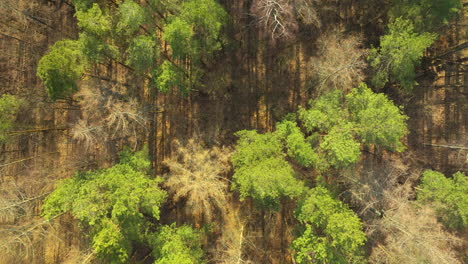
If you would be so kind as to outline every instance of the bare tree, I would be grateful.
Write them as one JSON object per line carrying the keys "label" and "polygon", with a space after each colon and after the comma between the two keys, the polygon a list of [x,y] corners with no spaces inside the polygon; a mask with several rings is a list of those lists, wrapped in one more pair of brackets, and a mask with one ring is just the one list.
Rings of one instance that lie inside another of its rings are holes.
{"label": "bare tree", "polygon": [[173,157],[164,161],[164,163],[170,170],[166,176],[167,180],[165,184],[172,193],[174,201],[178,201],[183,198],[187,200],[187,205],[193,215],[198,217],[204,216],[209,220],[214,216],[214,210],[218,210],[223,213],[227,203],[226,192],[227,194],[228,181],[225,177],[230,168],[229,159],[231,151],[225,148],[214,147],[210,149],[206,149],[192,138],[184,147],[176,140],[176,153]]}
{"label": "bare tree", "polygon": [[126,99],[124,95],[114,93],[110,90],[102,87],[100,88],[84,85],[77,94],[76,97],[78,99],[83,118],[77,122],[72,126],[71,133],[73,138],[84,143],[85,147],[94,146],[97,142],[115,138],[116,136],[131,137],[137,138],[137,132],[139,128],[145,128],[147,121],[138,101],[134,98]]}
{"label": "bare tree", "polygon": [[[435,214],[430,208],[414,203],[414,195],[413,186],[418,179],[421,170],[413,164],[405,164],[400,159],[392,161],[376,162],[370,157],[362,162],[360,170],[343,175],[343,179],[347,184],[350,190],[344,196],[350,200],[354,207],[358,209],[358,213],[365,223],[365,228],[372,250],[370,258],[370,263],[384,263],[388,264],[407,263],[460,263],[457,257],[455,248],[463,243],[463,240],[446,231],[442,224],[438,222]],[[413,157],[408,155],[405,160],[409,160]]]}
{"label": "bare tree", "polygon": [[371,231],[385,234],[385,238],[378,241],[371,254],[370,259],[372,263],[414,263],[445,264],[461,263],[458,259],[454,247],[459,246],[463,243],[463,240],[448,232],[443,228],[442,224],[438,222],[435,213],[428,207],[417,208],[406,199],[396,202],[391,210],[387,210],[385,216],[379,221],[377,221],[375,226]]}
{"label": "bare tree", "polygon": [[295,14],[294,6],[291,0],[255,0],[252,6],[252,12],[257,19],[259,24],[263,26],[272,39],[283,38],[291,38],[298,28],[298,26]]}
{"label": "bare tree", "polygon": [[317,7],[319,5],[323,5],[320,0],[295,0],[295,5],[296,11],[299,17],[304,24],[310,25],[314,25],[319,28],[323,25],[322,24],[321,21],[319,17],[319,13]]}
{"label": "bare tree", "polygon": [[320,90],[325,90],[339,89],[347,91],[355,87],[365,79],[364,71],[367,66],[366,60],[367,50],[363,48],[361,38],[357,36],[345,36],[339,32],[333,32],[321,37],[318,41],[318,56],[310,58],[310,64],[312,71],[316,73]]}

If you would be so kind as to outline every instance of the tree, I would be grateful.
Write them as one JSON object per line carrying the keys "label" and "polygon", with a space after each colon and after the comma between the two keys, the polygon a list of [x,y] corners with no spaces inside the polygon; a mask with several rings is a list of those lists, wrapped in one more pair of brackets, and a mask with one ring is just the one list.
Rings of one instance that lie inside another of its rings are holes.
{"label": "tree", "polygon": [[[394,105],[385,95],[373,93],[364,83],[357,88],[352,89],[348,95],[344,96],[342,91],[338,90],[327,93],[315,100],[310,100],[308,109],[301,108],[296,115],[290,115],[284,120],[278,123],[273,133],[259,134],[255,131],[241,131],[236,134],[239,138],[232,159],[234,167],[233,188],[240,191],[241,198],[250,197],[269,208],[277,208],[282,197],[294,198],[302,194],[303,188],[300,181],[295,178],[295,171],[289,162],[294,162],[305,168],[317,169],[319,173],[326,173],[331,167],[338,170],[347,168],[357,163],[361,155],[361,145],[373,145],[391,150],[403,151],[404,147],[400,141],[407,132],[406,125],[407,116],[403,115],[401,109]],[[292,159],[286,160],[286,155]]]}
{"label": "tree", "polygon": [[[65,40],[57,42],[52,48],[50,52],[42,58],[37,69],[38,75],[43,81],[50,97],[56,99],[71,95],[79,89],[77,82],[85,71],[92,66],[105,61],[115,61],[131,70],[140,76],[151,78],[161,92],[166,92],[175,87],[181,91],[186,92],[199,85],[199,81],[203,74],[203,65],[207,65],[215,52],[221,49],[223,41],[221,29],[227,20],[227,15],[223,8],[214,0],[196,0],[172,2],[155,0],[139,2],[126,0],[114,5],[101,5],[88,0],[75,0],[76,16],[81,31],[78,40]],[[167,44],[170,49],[159,49],[159,47]]]}
{"label": "tree", "polygon": [[9,94],[3,94],[0,98],[0,144],[6,142],[8,135],[8,133],[11,129],[13,127],[15,115],[16,115],[21,105],[21,101],[14,96]]}
{"label": "tree", "polygon": [[298,28],[297,19],[296,21],[294,6],[291,1],[285,0],[255,0],[252,6],[252,13],[257,17],[258,23],[264,27],[268,34],[270,34],[272,39],[283,38],[288,38],[292,37],[295,32]]}
{"label": "tree", "polygon": [[318,56],[311,58],[309,63],[312,67],[313,72],[316,73],[320,92],[324,89],[331,90],[337,89],[347,91],[356,86],[363,81],[365,76],[364,72],[367,67],[366,56],[368,52],[363,46],[362,39],[356,35],[345,36],[345,34],[340,32],[334,32],[318,38]]}
{"label": "tree", "polygon": [[450,228],[463,230],[464,228],[468,227],[468,178],[463,173],[459,172],[455,173],[451,179],[438,172],[430,170],[426,170],[423,174],[421,183],[417,191],[417,199],[422,204],[428,205],[436,211],[438,217],[444,225]]}
{"label": "tree", "polygon": [[[463,245],[463,240],[446,230],[442,224],[437,221],[437,214],[430,205],[423,205],[411,201],[413,195],[406,190],[412,190],[411,186],[400,186],[393,189],[386,189],[383,197],[380,197],[379,201],[384,200],[387,205],[388,210],[379,218],[375,219],[368,224],[369,228],[367,232],[369,236],[369,240],[374,244],[369,259],[370,263],[387,264],[410,263],[424,263],[435,264],[444,263],[456,264],[463,263],[458,259],[456,248]],[[403,187],[405,190],[398,190]]]}
{"label": "tree", "polygon": [[362,223],[355,213],[340,201],[334,198],[328,190],[323,187],[319,186],[310,191],[308,195],[299,207],[297,213],[297,218],[305,227],[301,235],[293,241],[293,247],[296,252],[295,258],[297,262],[301,264],[310,263],[364,263],[362,246],[367,238],[362,230]]}
{"label": "tree", "polygon": [[204,253],[201,247],[201,233],[186,225],[178,227],[175,224],[162,226],[154,235],[149,237],[149,243],[153,249],[153,255],[156,260],[153,264],[201,264],[206,263],[203,259]]}
{"label": "tree", "polygon": [[413,23],[409,20],[398,18],[388,25],[388,33],[380,38],[380,47],[371,49],[369,59],[370,65],[373,71],[372,84],[378,88],[384,87],[387,82],[397,82],[404,92],[410,92],[417,83],[415,80],[416,72],[415,68],[420,64],[424,51],[432,44],[437,35],[425,32],[417,33],[414,29]]}
{"label": "tree", "polygon": [[285,160],[285,156],[281,142],[275,135],[270,133],[264,134],[259,134],[255,131],[250,131],[244,130],[236,133],[239,138],[237,142],[236,149],[232,156],[232,160],[234,168],[233,183],[232,188],[240,192],[241,201],[250,196],[261,208],[274,209],[278,209],[281,199],[286,197],[293,198],[299,196],[304,190],[303,184],[295,178],[295,172],[289,163]]}
{"label": "tree", "polygon": [[251,11],[258,24],[264,29],[266,34],[270,36],[272,40],[293,38],[298,31],[300,23],[307,25],[313,25],[317,27],[321,27],[318,8],[324,5],[323,1],[317,0],[256,0],[252,2]]}
{"label": "tree", "polygon": [[400,140],[407,133],[406,122],[409,118],[404,115],[402,109],[397,106],[382,93],[374,93],[364,84],[360,84],[357,88],[352,90],[346,97],[346,101],[351,117],[351,121],[354,123],[357,130],[357,134],[365,145],[376,145],[381,146],[390,150],[400,152],[404,150],[404,147]]}
{"label": "tree", "polygon": [[394,0],[392,6],[389,12],[389,16],[391,20],[395,20],[401,17],[401,18],[411,20],[415,26],[416,31],[420,33],[425,32],[434,32],[438,31],[441,25],[448,24],[449,20],[459,13],[463,8],[461,0]]}
{"label": "tree", "polygon": [[212,219],[216,210],[224,212],[227,202],[226,194],[228,189],[228,181],[225,177],[230,168],[229,160],[230,156],[230,152],[228,149],[215,147],[207,149],[192,139],[184,147],[177,142],[176,144],[176,154],[163,162],[169,168],[169,172],[166,176],[167,180],[164,184],[170,191],[175,202],[182,200],[186,200],[186,205],[190,208],[190,212],[196,216],[205,216],[208,220]]}
{"label": "tree", "polygon": [[[43,208],[43,214],[48,220],[68,211],[87,228],[91,237],[91,244],[97,256],[113,263],[126,263],[131,253],[134,243],[140,243],[145,242],[145,231],[151,226],[150,219],[159,220],[160,208],[166,197],[166,193],[158,187],[160,180],[149,178],[147,174],[150,164],[144,150],[133,154],[128,151],[121,152],[121,162],[110,168],[96,171],[77,173],[73,178],[65,180],[46,198]],[[150,216],[149,220],[146,216]]]}
{"label": "tree", "polygon": [[372,92],[363,82],[358,87],[351,90],[345,97],[341,90],[335,90],[309,102],[310,109],[299,108],[298,117],[305,129],[313,138],[317,138],[318,153],[322,156],[320,167],[327,168],[331,166],[337,168],[343,168],[356,163],[361,154],[360,145],[373,145],[400,152],[405,149],[400,140],[407,133],[406,124],[407,117],[402,114],[402,110],[391,102],[385,95]]}
{"label": "tree", "polygon": [[40,59],[37,70],[37,74],[42,80],[51,99],[57,99],[66,97],[71,95],[78,90],[77,82],[81,77],[87,66],[87,61],[82,51],[81,44],[79,41],[69,40],[63,40],[55,43],[48,54]]}

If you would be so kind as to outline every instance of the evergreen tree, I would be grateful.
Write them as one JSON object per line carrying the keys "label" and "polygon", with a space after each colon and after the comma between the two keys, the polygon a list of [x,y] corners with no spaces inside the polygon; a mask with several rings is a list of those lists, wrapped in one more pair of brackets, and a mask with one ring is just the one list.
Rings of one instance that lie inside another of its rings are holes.
{"label": "evergreen tree", "polygon": [[201,234],[189,226],[175,227],[177,225],[173,224],[168,226],[162,226],[157,232],[150,236],[149,242],[153,249],[153,254],[156,260],[153,264],[201,264],[206,263],[203,259],[204,253],[201,247]]}
{"label": "evergreen tree", "polygon": [[278,209],[280,204],[281,199],[286,197],[293,198],[299,196],[304,190],[302,183],[295,178],[295,173],[292,167],[285,159],[285,155],[283,152],[283,147],[276,135],[270,133],[264,134],[259,134],[255,131],[250,131],[245,130],[235,133],[239,138],[236,146],[236,150],[232,157],[232,160],[235,171],[233,178],[233,189],[239,190],[242,201],[247,197],[251,197],[261,208]]}

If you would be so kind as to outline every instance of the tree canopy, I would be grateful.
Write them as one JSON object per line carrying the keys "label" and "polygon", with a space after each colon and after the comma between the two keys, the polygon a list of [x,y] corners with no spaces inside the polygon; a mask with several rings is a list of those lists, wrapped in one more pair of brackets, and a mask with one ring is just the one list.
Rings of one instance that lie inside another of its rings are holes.
{"label": "tree canopy", "polygon": [[311,190],[297,210],[297,219],[304,225],[304,229],[301,235],[293,241],[292,247],[296,252],[295,257],[296,261],[301,264],[312,263],[364,263],[363,251],[363,247],[366,237],[363,231],[362,223],[356,214],[343,203],[332,196],[330,192],[324,187],[319,186]]}
{"label": "tree canopy", "polygon": [[72,178],[64,180],[46,199],[43,208],[45,217],[50,219],[62,213],[69,212],[90,230],[92,248],[98,256],[113,263],[126,263],[133,248],[133,243],[144,242],[146,230],[151,226],[151,222],[147,219],[146,215],[158,220],[160,215],[160,208],[166,197],[166,192],[158,187],[160,180],[149,178],[147,174],[150,165],[143,151],[131,155],[128,151],[121,154],[121,162],[110,168],[95,171],[78,173]]}
{"label": "tree canopy", "polygon": [[275,135],[270,133],[264,134],[259,134],[255,131],[249,131],[245,130],[235,133],[239,138],[236,146],[236,150],[232,156],[232,160],[235,171],[233,178],[233,182],[232,188],[240,191],[241,201],[247,197],[252,197],[257,204],[262,208],[277,209],[282,198],[287,197],[292,198],[296,197],[304,191],[302,183],[295,178],[295,172],[289,163],[285,160],[285,156],[281,142]]}
{"label": "tree canopy", "polygon": [[423,174],[421,183],[417,191],[417,200],[423,204],[427,204],[436,210],[437,215],[439,218],[447,227],[455,229],[462,229],[468,226],[468,177],[460,172],[455,173],[452,178],[447,178],[441,173],[427,169]]}
{"label": "tree canopy", "polygon": [[371,68],[373,69],[372,83],[378,88],[384,87],[387,82],[397,82],[404,91],[410,92],[417,83],[415,80],[416,74],[416,67],[419,66],[425,50],[432,44],[437,35],[427,32],[419,33],[414,30],[413,22],[402,18],[398,18],[388,25],[388,33],[380,38],[380,47],[371,49],[369,59]]}
{"label": "tree canopy", "polygon": [[[62,40],[54,44],[49,53],[42,58],[37,69],[37,74],[42,80],[51,99],[58,99],[71,95],[79,89],[78,82],[87,69],[91,68],[98,63],[110,60],[126,66],[137,74],[145,76],[152,79],[159,91],[166,92],[175,87],[185,93],[200,85],[199,79],[203,76],[203,65],[208,64],[214,53],[221,49],[223,41],[221,30],[222,26],[227,22],[227,14],[221,6],[214,0],[192,0],[179,2],[153,1],[138,2],[127,0],[111,5],[100,4],[86,0],[74,0],[78,25],[81,31],[77,40]],[[167,44],[170,49],[159,49]]]}

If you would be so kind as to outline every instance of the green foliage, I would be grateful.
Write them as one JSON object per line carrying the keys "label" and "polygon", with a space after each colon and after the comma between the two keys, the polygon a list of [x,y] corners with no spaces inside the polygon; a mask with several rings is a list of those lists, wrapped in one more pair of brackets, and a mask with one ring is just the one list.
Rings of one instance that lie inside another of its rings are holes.
{"label": "green foliage", "polygon": [[191,25],[198,36],[197,41],[197,47],[193,47],[199,52],[196,52],[205,55],[203,56],[208,56],[221,48],[220,36],[221,28],[227,21],[228,16],[225,10],[215,0],[190,0],[183,3],[181,9],[179,16],[181,19]]}
{"label": "green foliage", "polygon": [[94,0],[72,0],[74,6],[77,11],[84,11],[90,8],[91,8],[92,4],[93,4]]}
{"label": "green foliage", "polygon": [[77,11],[75,15],[78,21],[78,26],[84,31],[90,34],[97,36],[104,36],[109,34],[111,30],[111,21],[110,16],[103,13],[98,4],[94,3],[90,9]]}
{"label": "green foliage", "polygon": [[191,49],[192,43],[192,39],[194,35],[194,31],[191,25],[177,16],[172,22],[165,27],[165,30],[163,35],[163,39],[169,43],[172,51],[172,56],[179,59],[183,59],[192,53]]}
{"label": "green foliage", "polygon": [[340,201],[334,198],[326,188],[319,186],[310,191],[308,196],[299,208],[297,214],[297,219],[306,226],[303,234],[293,241],[293,247],[296,252],[295,258],[296,262],[301,264],[312,263],[364,263],[362,247],[366,239],[364,232],[362,230],[362,223],[355,213]]}
{"label": "green foliage", "polygon": [[346,117],[346,112],[343,111],[342,107],[344,102],[344,98],[343,94],[341,90],[335,90],[322,96],[315,100],[312,100],[309,102],[310,108],[307,110],[300,108],[298,112],[299,119],[303,122],[305,128],[309,133],[316,130],[320,132],[325,133],[329,132],[332,128],[342,122]]}
{"label": "green foliage", "polygon": [[341,124],[341,125],[333,127],[329,133],[325,136],[320,144],[321,149],[323,149],[326,153],[326,157],[329,163],[336,168],[343,168],[348,166],[357,162],[361,154],[360,148],[360,144],[353,136],[353,127],[351,123]]}
{"label": "green foliage", "polygon": [[362,83],[358,88],[352,90],[346,97],[347,108],[349,109],[351,120],[355,125],[357,133],[360,137],[363,143],[368,145],[371,144],[379,145],[391,150],[395,150],[400,152],[404,150],[404,147],[400,140],[407,133],[406,122],[408,117],[402,114],[401,109],[395,105],[382,93],[374,93],[368,88],[366,84]]}
{"label": "green foliage", "polygon": [[312,167],[318,163],[318,155],[314,151],[310,143],[305,139],[304,135],[300,129],[294,121],[284,121],[277,124],[276,128],[276,132],[284,141],[287,151],[288,156],[292,158],[298,162],[301,166],[308,167]]}
{"label": "green foliage", "polygon": [[104,57],[115,58],[118,56],[118,49],[114,46],[107,43],[102,39],[91,34],[85,33],[87,32],[83,32],[79,34],[79,41],[82,46],[82,52],[86,59],[90,62],[101,62]]}
{"label": "green foliage", "polygon": [[187,88],[186,83],[184,77],[184,72],[169,61],[165,61],[159,68],[157,72],[154,75],[154,79],[157,87],[159,91],[164,92],[168,92],[171,88],[175,87],[179,87],[180,90],[185,91]]}
{"label": "green foliage", "polygon": [[4,94],[0,98],[0,143],[4,143],[7,139],[7,134],[13,126],[14,122],[15,115],[16,115],[21,105],[21,100],[17,99],[14,95]]}
{"label": "green foliage", "polygon": [[63,40],[55,43],[48,54],[40,59],[37,69],[37,75],[44,82],[47,92],[51,99],[57,99],[69,96],[78,89],[76,82],[83,74],[87,64],[85,57],[82,51],[82,46],[79,41],[69,40]]}
{"label": "green foliage", "polygon": [[[78,89],[76,82],[84,71],[85,61],[91,64],[100,63],[105,63],[104,59],[110,59],[120,64],[125,64],[135,70],[136,74],[150,73],[153,80],[152,85],[156,86],[160,91],[166,92],[173,88],[178,88],[182,94],[186,94],[195,87],[201,87],[200,79],[204,73],[204,67],[208,65],[213,53],[221,49],[223,40],[221,33],[222,25],[227,22],[227,14],[222,7],[216,0],[150,0],[146,1],[124,0],[117,1],[113,4],[105,5],[102,1],[84,0],[73,0],[76,10],[76,15],[81,32],[75,46],[68,45],[69,49],[76,48],[73,54],[62,48],[59,52],[44,56],[42,67],[38,69],[38,74],[44,81],[47,91],[51,98],[56,99],[72,95]],[[160,42],[159,35],[164,41],[164,45],[168,44],[167,48],[159,49]],[[58,45],[52,50],[59,49]]]}
{"label": "green foliage", "polygon": [[[403,151],[403,146],[399,140],[406,134],[406,117],[401,112],[385,95],[373,93],[364,83],[354,89],[345,97],[341,91],[333,91],[315,100],[311,101],[309,109],[300,109],[297,115],[290,115],[283,121],[277,124],[276,129],[273,133],[259,134],[255,131],[241,131],[236,134],[239,138],[232,160],[235,172],[233,177],[234,181],[233,188],[240,191],[241,198],[251,197],[261,206],[269,208],[277,208],[282,197],[299,197],[304,190],[302,183],[295,178],[295,171],[286,159],[286,154],[302,167],[318,169],[322,174],[332,167],[336,169],[343,169],[356,163],[361,158],[361,144],[373,144],[392,150]],[[297,116],[307,134],[305,135],[295,120]]]}
{"label": "green foliage", "polygon": [[461,0],[393,0],[393,6],[389,12],[390,19],[395,20],[400,17],[404,19],[411,20],[414,24],[418,32],[432,32],[437,30],[440,25],[448,24],[449,20],[461,11],[463,7]]}
{"label": "green foliage", "polygon": [[381,88],[389,81],[398,83],[405,92],[411,91],[416,84],[415,77],[416,76],[415,69],[420,63],[423,56],[424,51],[432,44],[437,35],[425,32],[423,33],[416,33],[412,22],[408,20],[398,18],[388,26],[390,31],[381,38],[380,49],[372,48],[369,58],[370,64],[374,72],[372,82],[377,88]]}
{"label": "green foliage", "polygon": [[278,209],[281,199],[285,197],[293,198],[299,196],[304,190],[303,184],[295,178],[295,172],[286,160],[283,151],[283,146],[278,138],[273,134],[259,134],[255,131],[250,131],[245,130],[235,133],[239,138],[232,159],[235,171],[233,178],[233,184],[232,188],[240,191],[241,200],[251,196],[260,207],[274,210]]}
{"label": "green foliage", "polygon": [[150,70],[153,66],[155,62],[157,55],[158,51],[156,46],[156,42],[154,38],[150,36],[140,35],[134,38],[130,46],[127,51],[128,55],[127,60],[127,64],[138,72],[145,72]]}
{"label": "green foliage", "polygon": [[50,219],[64,212],[69,212],[86,226],[90,231],[93,249],[99,257],[107,260],[111,263],[126,263],[132,248],[132,243],[143,241],[145,229],[151,224],[144,216],[150,216],[155,219],[159,219],[161,205],[166,197],[166,193],[158,187],[159,180],[149,178],[146,172],[149,168],[149,162],[142,151],[130,156],[128,151],[121,154],[121,162],[111,168],[90,172],[78,173],[75,177],[65,180],[46,198],[43,208],[43,214],[46,218]]}
{"label": "green foliage", "polygon": [[188,226],[175,227],[177,225],[173,224],[169,226],[162,226],[157,234],[149,237],[149,242],[153,249],[153,254],[156,260],[153,264],[199,264],[206,263],[203,261],[204,253],[201,247],[200,233]]}
{"label": "green foliage", "polygon": [[119,17],[118,22],[116,26],[116,32],[124,36],[129,36],[137,32],[139,28],[146,20],[144,8],[137,3],[131,0],[126,0],[119,5]]}
{"label": "green foliage", "polygon": [[390,150],[403,151],[404,147],[399,140],[407,134],[406,123],[407,117],[403,115],[401,109],[396,106],[383,94],[375,93],[363,83],[357,88],[352,89],[348,95],[344,96],[341,91],[336,90],[326,94],[315,100],[311,101],[309,109],[302,109],[298,110],[298,116],[306,131],[312,135],[308,137],[309,144],[317,142],[319,147],[317,150],[319,157],[315,159],[317,166],[326,169],[330,165],[336,168],[344,168],[357,162],[361,154],[360,149],[361,144],[370,145],[376,145]]}
{"label": "green foliage", "polygon": [[424,204],[428,204],[435,209],[439,218],[448,228],[461,229],[468,227],[468,178],[463,173],[459,172],[455,173],[452,179],[447,178],[442,174],[438,172],[430,170],[426,170],[423,174],[421,183],[417,192],[417,197],[418,201]]}

